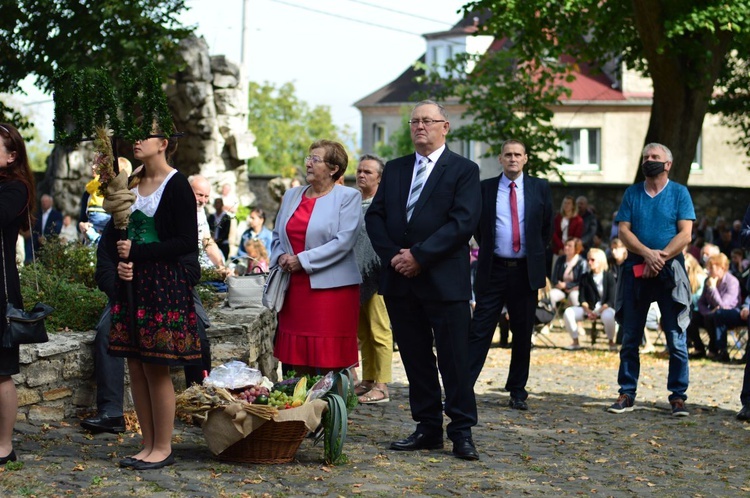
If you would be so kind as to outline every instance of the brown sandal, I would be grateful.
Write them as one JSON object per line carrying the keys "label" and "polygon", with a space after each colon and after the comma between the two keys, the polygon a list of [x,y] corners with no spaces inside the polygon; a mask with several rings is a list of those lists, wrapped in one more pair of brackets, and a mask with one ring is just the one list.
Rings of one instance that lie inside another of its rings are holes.
{"label": "brown sandal", "polygon": [[[376,387],[372,387],[369,392],[363,395],[358,398],[359,403],[364,404],[375,404],[389,402],[390,400],[388,393],[383,390]],[[376,395],[372,395],[376,392],[380,393],[380,396]]]}
{"label": "brown sandal", "polygon": [[368,393],[373,389],[374,385],[367,385],[362,382],[359,383],[354,386],[354,392],[357,397],[362,396]]}

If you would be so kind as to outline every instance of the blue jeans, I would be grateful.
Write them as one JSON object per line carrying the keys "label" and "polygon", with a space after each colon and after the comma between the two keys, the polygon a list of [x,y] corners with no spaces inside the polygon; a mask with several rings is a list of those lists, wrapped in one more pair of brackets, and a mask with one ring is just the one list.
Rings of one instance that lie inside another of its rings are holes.
{"label": "blue jeans", "polygon": [[622,312],[620,325],[623,333],[618,380],[620,387],[619,393],[628,395],[635,400],[640,369],[639,349],[643,336],[649,306],[654,300],[658,303],[662,317],[662,324],[669,352],[669,362],[667,388],[671,393],[668,400],[687,399],[686,391],[689,383],[688,354],[686,338],[686,330],[680,328],[677,319],[681,306],[673,301],[671,296],[672,290],[665,287],[660,278],[642,279],[635,279],[631,268],[626,268],[621,272],[622,286],[617,290],[623,292]]}
{"label": "blue jeans", "polygon": [[101,234],[107,224],[111,218],[111,215],[105,212],[91,212],[87,214],[89,221],[93,226],[96,231]]}

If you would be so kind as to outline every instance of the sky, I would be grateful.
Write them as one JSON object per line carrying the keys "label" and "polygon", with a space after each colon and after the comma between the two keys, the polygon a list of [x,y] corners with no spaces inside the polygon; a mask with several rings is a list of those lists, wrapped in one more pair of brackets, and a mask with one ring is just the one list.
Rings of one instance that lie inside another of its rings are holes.
{"label": "sky", "polygon": [[[457,11],[466,1],[457,0],[248,0],[247,44],[248,78],[253,81],[279,84],[293,82],[297,90],[297,96],[312,106],[321,105],[329,106],[335,123],[339,126],[350,125],[360,141],[361,115],[352,104],[396,78],[425,52],[425,41],[421,34],[447,30],[460,19]],[[181,16],[182,23],[198,27],[196,33],[206,39],[211,55],[224,55],[239,63],[241,59],[243,0],[185,0],[189,10]],[[39,93],[27,83],[28,96],[22,100],[30,104],[23,110],[33,112],[34,120],[44,140],[52,137],[52,110],[51,97]]]}

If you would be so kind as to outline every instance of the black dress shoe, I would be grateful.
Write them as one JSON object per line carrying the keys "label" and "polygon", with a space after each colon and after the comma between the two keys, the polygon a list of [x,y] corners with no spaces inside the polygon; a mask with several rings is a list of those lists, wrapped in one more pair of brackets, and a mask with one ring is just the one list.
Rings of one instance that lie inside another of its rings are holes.
{"label": "black dress shoe", "polygon": [[750,421],[750,404],[745,404],[737,415],[736,418],[741,421]]}
{"label": "black dress shoe", "polygon": [[164,460],[156,462],[148,462],[141,460],[136,460],[132,467],[135,470],[152,470],[159,469],[176,463],[172,452]]}
{"label": "black dress shoe", "polygon": [[15,461],[18,459],[13,448],[9,454],[4,457],[0,457],[0,465],[4,465],[8,462]]}
{"label": "black dress shoe", "polygon": [[466,437],[453,442],[453,448],[452,453],[458,458],[466,460],[479,460],[479,455],[471,437]]}
{"label": "black dress shoe", "polygon": [[109,432],[109,433],[118,434],[126,431],[124,417],[110,417],[106,415],[98,415],[98,416],[85,419],[81,422],[81,427],[94,433]]}
{"label": "black dress shoe", "polygon": [[519,399],[520,398],[511,397],[509,401],[508,406],[513,409],[518,410],[526,411],[529,409],[527,404],[526,401]]}
{"label": "black dress shoe", "polygon": [[389,449],[400,451],[412,451],[425,449],[430,450],[443,449],[443,440],[442,435],[438,436],[429,436],[419,432],[415,432],[404,439],[392,442]]}
{"label": "black dress shoe", "polygon": [[141,461],[132,457],[125,457],[118,462],[119,467],[132,467],[135,463]]}

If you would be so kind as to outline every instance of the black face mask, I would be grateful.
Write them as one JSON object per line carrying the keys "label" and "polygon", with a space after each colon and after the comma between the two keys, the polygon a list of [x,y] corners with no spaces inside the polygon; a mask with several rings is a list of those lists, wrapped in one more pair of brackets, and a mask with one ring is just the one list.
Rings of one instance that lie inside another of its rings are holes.
{"label": "black face mask", "polygon": [[647,177],[653,177],[658,175],[665,171],[665,162],[651,161],[647,161],[642,163],[641,167],[643,174]]}

